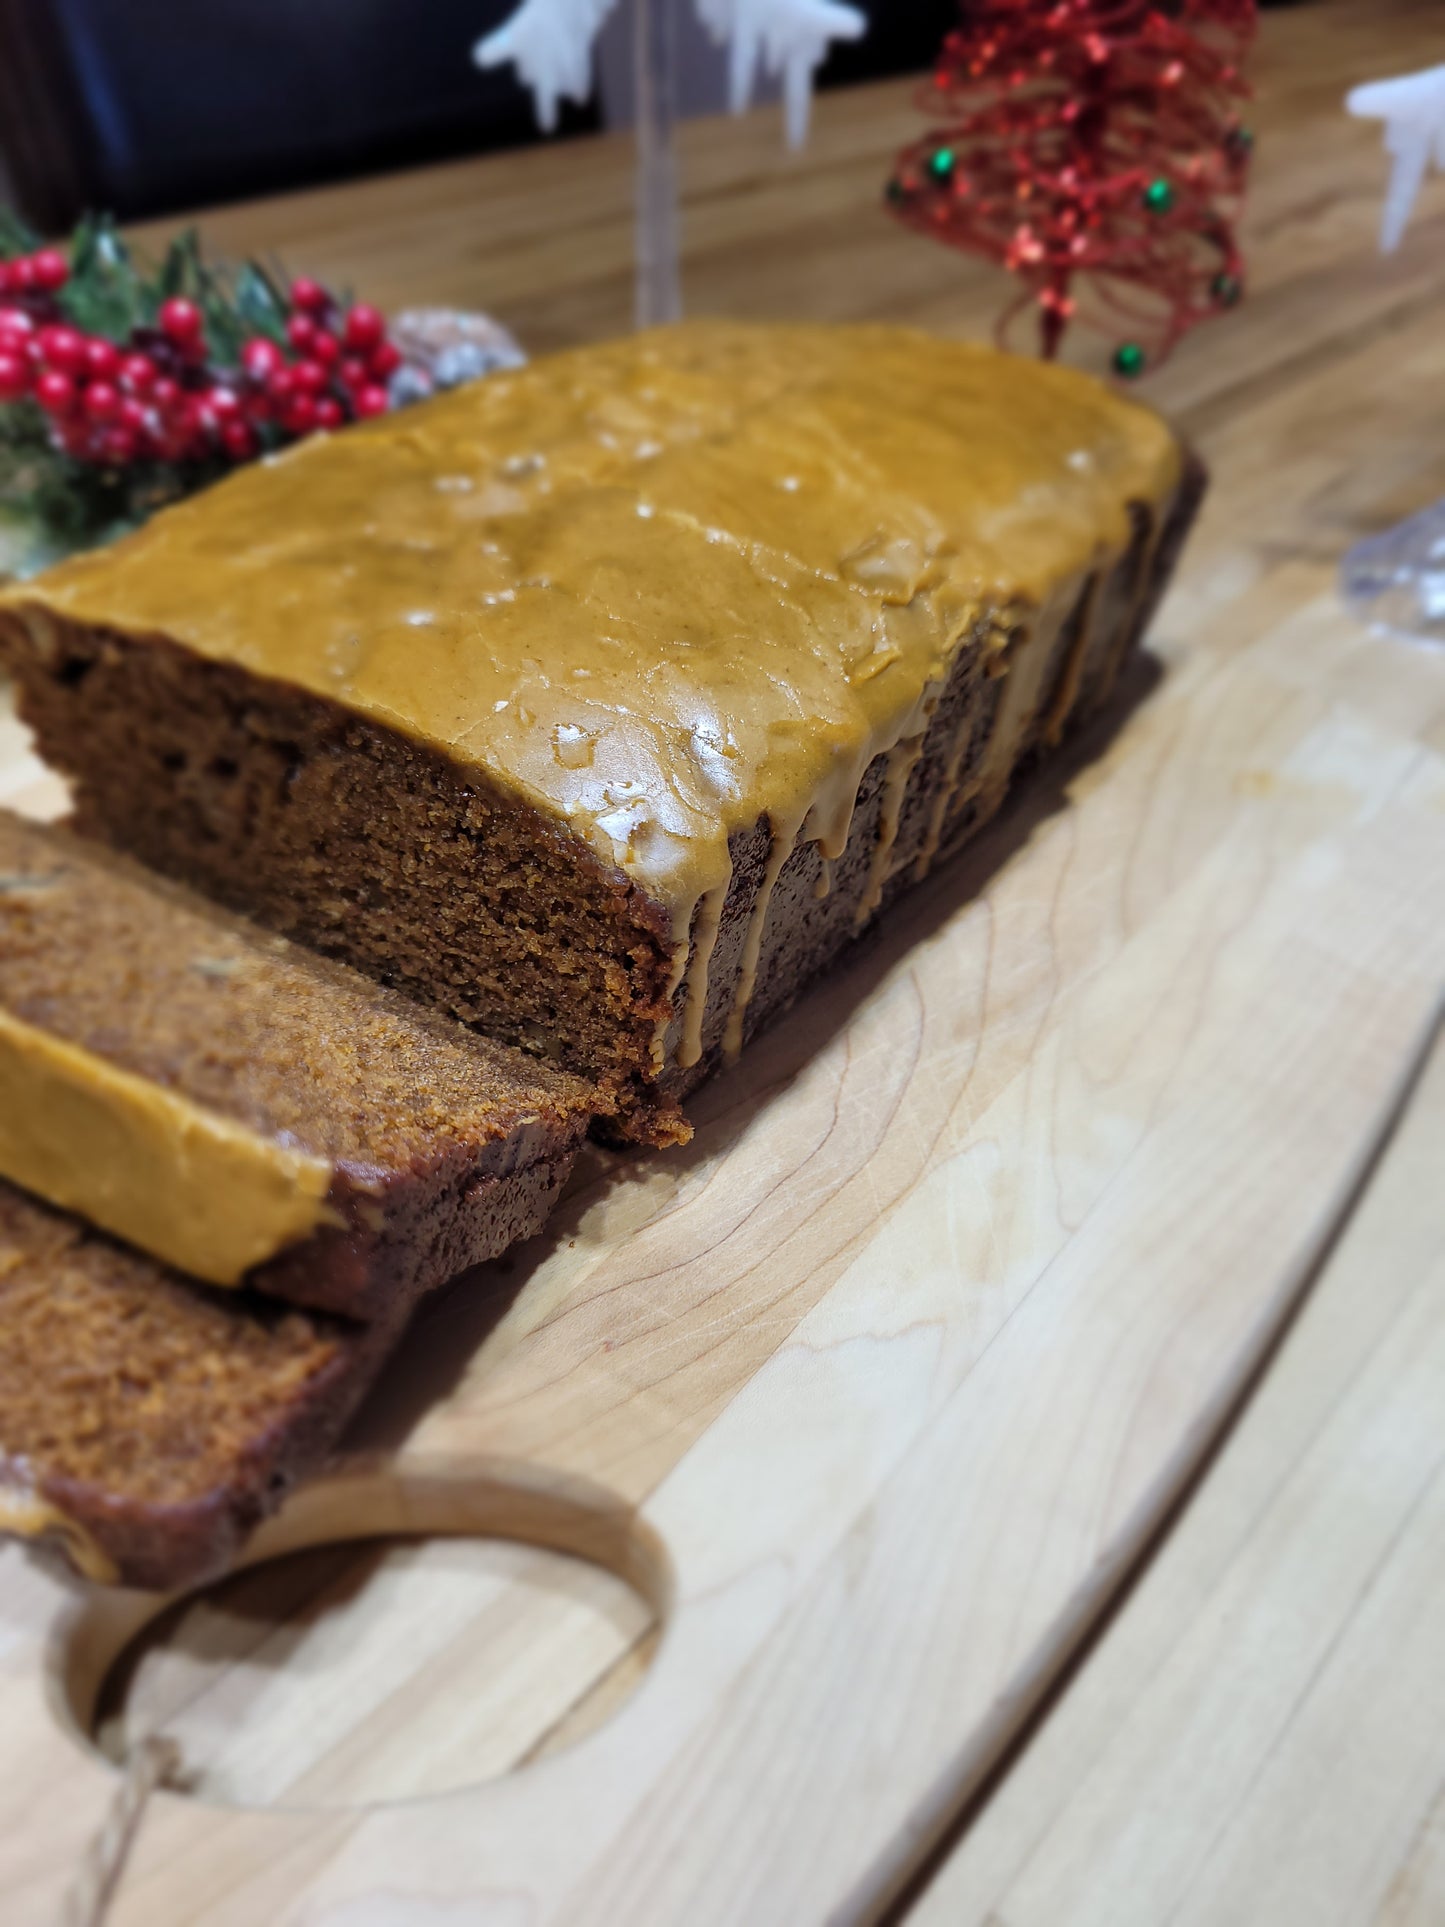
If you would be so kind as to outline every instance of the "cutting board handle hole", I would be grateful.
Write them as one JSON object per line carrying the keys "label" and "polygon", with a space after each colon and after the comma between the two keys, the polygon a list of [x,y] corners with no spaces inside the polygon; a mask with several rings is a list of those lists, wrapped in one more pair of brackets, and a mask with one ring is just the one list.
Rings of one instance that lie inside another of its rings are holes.
{"label": "cutting board handle hole", "polygon": [[673,1583],[666,1552],[629,1507],[592,1488],[489,1465],[479,1473],[453,1467],[425,1475],[359,1470],[310,1487],[255,1540],[243,1567],[211,1585],[169,1600],[134,1593],[95,1591],[69,1619],[52,1647],[52,1688],[62,1719],[88,1745],[120,1767],[147,1734],[165,1734],[181,1749],[178,1789],[210,1804],[247,1808],[362,1808],[456,1791],[525,1767],[583,1739],[616,1711],[646,1671],[667,1613]]}

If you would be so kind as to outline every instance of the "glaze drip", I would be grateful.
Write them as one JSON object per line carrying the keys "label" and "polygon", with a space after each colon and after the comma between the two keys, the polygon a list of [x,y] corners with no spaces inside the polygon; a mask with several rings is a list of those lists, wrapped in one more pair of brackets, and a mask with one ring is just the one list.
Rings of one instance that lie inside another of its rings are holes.
{"label": "glaze drip", "polygon": [[1113,674],[1136,636],[1146,615],[1145,604],[1155,578],[1159,548],[1164,536],[1166,520],[1158,505],[1141,506],[1138,512],[1147,515],[1148,521],[1143,538],[1137,545],[1137,564],[1130,592],[1132,613],[1130,621],[1122,625],[1111,652],[1109,671]]}
{"label": "glaze drip", "polygon": [[728,892],[726,883],[703,895],[699,905],[695,923],[687,972],[682,1034],[677,1051],[677,1063],[688,1069],[700,1060],[702,1053],[702,1031],[706,1007],[710,965]]}
{"label": "glaze drip", "polygon": [[890,861],[896,840],[906,789],[923,747],[924,737],[919,734],[894,745],[887,758],[879,823],[865,888],[854,918],[859,927],[867,923],[879,906],[890,871]]}
{"label": "glaze drip", "polygon": [[1058,745],[1077,698],[1083,670],[1093,640],[1095,620],[1104,577],[1097,571],[1089,580],[1077,621],[1077,627],[1049,713],[1043,724],[1042,739],[1050,748]]}
{"label": "glaze drip", "polygon": [[778,877],[797,844],[801,823],[795,823],[782,830],[773,827],[766,867],[752,907],[734,996],[723,1039],[722,1052],[724,1061],[732,1062],[741,1051],[746,1014],[754,989],[768,910]]}
{"label": "glaze drip", "polygon": [[940,847],[945,824],[962,798],[960,784],[964,759],[972,743],[977,725],[977,719],[971,706],[966,705],[957,723],[950,743],[943,781],[933,802],[922,846],[915,863],[914,880],[921,881],[928,875]]}

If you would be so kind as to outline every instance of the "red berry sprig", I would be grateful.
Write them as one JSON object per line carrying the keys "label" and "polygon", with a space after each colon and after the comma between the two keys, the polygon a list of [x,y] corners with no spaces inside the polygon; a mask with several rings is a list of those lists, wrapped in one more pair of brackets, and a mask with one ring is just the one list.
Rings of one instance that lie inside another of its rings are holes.
{"label": "red berry sprig", "polygon": [[76,459],[114,469],[141,462],[187,465],[246,462],[288,440],[386,412],[391,405],[388,382],[402,362],[379,311],[363,302],[344,309],[321,283],[299,276],[290,284],[283,342],[261,334],[244,341],[237,366],[223,366],[214,358],[201,305],[180,295],[160,302],[153,327],[138,327],[122,343],[84,332],[67,321],[58,297],[71,276],[65,252],[49,247],[0,262],[0,404],[34,400],[49,420],[52,443]]}
{"label": "red berry sprig", "polygon": [[384,318],[376,308],[360,302],[343,311],[329,291],[316,281],[298,276],[290,285],[291,310],[284,329],[290,355],[269,337],[252,338],[242,350],[241,367],[251,419],[274,421],[290,437],[339,428],[349,421],[385,413],[391,404],[387,383],[401,363],[401,354],[388,337]]}

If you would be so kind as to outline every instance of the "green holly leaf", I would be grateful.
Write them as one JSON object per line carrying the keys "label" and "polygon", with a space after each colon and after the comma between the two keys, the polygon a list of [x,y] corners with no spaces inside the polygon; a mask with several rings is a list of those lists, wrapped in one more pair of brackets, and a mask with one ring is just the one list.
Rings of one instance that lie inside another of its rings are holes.
{"label": "green holly leaf", "polygon": [[239,364],[241,350],[251,331],[240,311],[235,295],[224,277],[215,272],[207,271],[195,297],[202,311],[211,362],[232,369]]}
{"label": "green holly leaf", "polygon": [[0,208],[0,258],[9,259],[33,252],[41,245],[40,236],[10,208]]}
{"label": "green holly leaf", "polygon": [[282,346],[286,345],[285,325],[289,310],[288,298],[283,286],[258,262],[246,262],[237,275],[234,299],[236,311],[244,324],[248,336],[264,336]]}
{"label": "green holly leaf", "polygon": [[175,236],[169,245],[160,270],[158,301],[176,297],[195,299],[200,291],[202,276],[199,236],[196,229],[190,228]]}
{"label": "green holly leaf", "polygon": [[87,216],[76,229],[72,242],[70,278],[60,293],[59,306],[66,317],[82,330],[119,342],[127,341],[133,328],[146,318],[142,285],[128,250],[109,216]]}

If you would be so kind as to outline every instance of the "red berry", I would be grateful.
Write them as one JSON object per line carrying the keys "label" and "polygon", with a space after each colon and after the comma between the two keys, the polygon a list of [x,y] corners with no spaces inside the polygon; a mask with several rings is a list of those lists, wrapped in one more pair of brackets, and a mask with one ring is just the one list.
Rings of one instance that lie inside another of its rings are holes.
{"label": "red berry", "polygon": [[11,288],[16,291],[25,292],[33,289],[37,286],[34,262],[32,258],[23,256],[10,261],[8,281]]}
{"label": "red berry", "polygon": [[342,380],[348,388],[355,389],[366,384],[370,377],[369,367],[367,361],[357,356],[344,356],[340,363],[339,372]]}
{"label": "red berry", "polygon": [[32,273],[34,285],[41,290],[53,292],[65,285],[70,275],[69,263],[64,253],[58,248],[48,247],[42,249],[32,257]]}
{"label": "red berry", "polygon": [[78,374],[85,369],[87,358],[87,341],[77,329],[64,324],[50,324],[38,330],[37,341],[42,359],[48,368],[66,375]]}
{"label": "red berry", "polygon": [[358,303],[351,308],[346,317],[344,332],[345,345],[350,350],[364,355],[374,349],[385,337],[385,320],[378,309],[368,304]]}
{"label": "red berry", "polygon": [[206,392],[205,401],[213,418],[219,422],[238,417],[242,411],[240,399],[234,390],[223,386],[216,386]]}
{"label": "red berry", "polygon": [[309,359],[298,361],[291,369],[293,390],[298,394],[313,395],[319,394],[327,385],[327,370],[318,362]]}
{"label": "red berry", "polygon": [[340,353],[340,347],[335,335],[324,328],[316,328],[308,350],[310,358],[329,368],[335,364]]}
{"label": "red berry", "polygon": [[113,420],[118,412],[121,398],[118,391],[112,383],[101,381],[91,381],[82,392],[82,406],[89,419],[98,422],[107,422]]}
{"label": "red berry", "polygon": [[69,375],[51,368],[40,375],[35,386],[36,398],[47,412],[56,415],[68,413],[74,405],[77,393],[75,384]]}
{"label": "red berry", "polygon": [[255,424],[273,419],[274,410],[271,395],[252,391],[244,399],[244,416]]}
{"label": "red berry", "polygon": [[265,382],[284,365],[284,354],[274,341],[264,337],[254,337],[244,344],[241,357],[242,368],[251,379],[260,382]]}
{"label": "red berry", "polygon": [[332,396],[327,395],[319,398],[316,403],[315,415],[316,427],[324,429],[333,430],[345,425],[346,413],[340,402]]}
{"label": "red berry", "polygon": [[34,358],[31,352],[31,337],[18,330],[14,330],[0,323],[0,353],[14,357],[29,365]]}
{"label": "red berry", "polygon": [[239,419],[225,421],[221,430],[221,440],[226,453],[237,462],[250,459],[257,453],[259,445],[254,430],[249,423]]}
{"label": "red berry", "polygon": [[145,353],[136,352],[125,355],[121,360],[119,372],[122,383],[132,394],[142,394],[151,389],[157,378],[156,364]]}
{"label": "red berry", "polygon": [[288,405],[284,418],[284,425],[289,432],[298,436],[306,435],[315,428],[317,419],[317,402],[311,395],[302,393],[295,396]]}
{"label": "red berry", "polygon": [[0,400],[12,401],[22,396],[28,391],[30,380],[29,366],[23,356],[0,351]]}
{"label": "red berry", "polygon": [[292,315],[286,325],[287,338],[300,355],[308,352],[317,332],[317,323],[310,315],[303,312]]}
{"label": "red berry", "polygon": [[297,277],[291,282],[290,293],[294,308],[314,313],[330,306],[330,297],[323,286],[310,277]]}
{"label": "red berry", "polygon": [[278,402],[285,402],[295,393],[294,369],[287,364],[277,368],[267,383],[267,391],[271,398]]}
{"label": "red berry", "polygon": [[127,428],[138,434],[147,429],[149,422],[148,410],[142,402],[133,396],[124,396],[119,400],[116,412],[116,420],[118,424]]}
{"label": "red berry", "polygon": [[401,365],[402,354],[395,344],[389,340],[382,340],[373,351],[370,358],[370,369],[373,376],[380,380],[385,380]]}
{"label": "red berry", "polygon": [[171,297],[162,303],[158,315],[159,326],[168,338],[179,346],[188,347],[195,343],[202,334],[203,319],[200,309],[193,301],[180,297]]}
{"label": "red berry", "polygon": [[186,395],[177,411],[179,421],[193,439],[203,443],[218,425],[205,397],[196,395]]}
{"label": "red berry", "polygon": [[100,439],[100,449],[106,459],[113,463],[122,465],[134,460],[138,451],[139,439],[132,429],[117,425],[106,429]]}
{"label": "red berry", "polygon": [[0,307],[0,327],[6,330],[30,334],[35,330],[35,323],[29,314],[22,308],[7,304]]}
{"label": "red berry", "polygon": [[161,375],[154,380],[151,391],[151,397],[156,407],[164,411],[174,406],[181,393],[179,384],[169,376]]}
{"label": "red berry", "polygon": [[113,381],[121,370],[122,356],[110,341],[94,336],[85,343],[85,371],[90,378],[105,381]]}
{"label": "red berry", "polygon": [[69,419],[52,423],[52,439],[73,456],[80,458],[89,458],[93,453],[93,432],[89,425],[78,419]]}
{"label": "red berry", "polygon": [[374,383],[369,383],[360,388],[354,397],[353,404],[357,418],[365,418],[379,415],[389,409],[389,396],[385,387]]}

